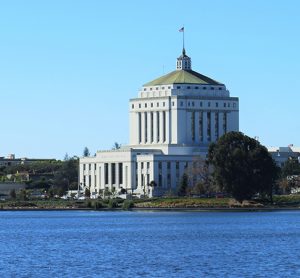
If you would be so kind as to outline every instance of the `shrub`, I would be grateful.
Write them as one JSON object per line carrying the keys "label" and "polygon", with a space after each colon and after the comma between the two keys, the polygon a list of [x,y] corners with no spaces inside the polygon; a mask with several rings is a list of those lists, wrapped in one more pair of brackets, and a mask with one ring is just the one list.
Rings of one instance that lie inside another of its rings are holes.
{"label": "shrub", "polygon": [[108,208],[112,209],[113,208],[117,208],[118,206],[118,202],[116,200],[112,199],[110,199],[108,203]]}
{"label": "shrub", "polygon": [[97,209],[95,210],[102,208],[103,208],[103,203],[100,201],[95,201],[94,204],[94,209]]}
{"label": "shrub", "polygon": [[134,207],[134,204],[132,200],[125,200],[122,205],[122,209],[125,210],[129,210],[129,209]]}

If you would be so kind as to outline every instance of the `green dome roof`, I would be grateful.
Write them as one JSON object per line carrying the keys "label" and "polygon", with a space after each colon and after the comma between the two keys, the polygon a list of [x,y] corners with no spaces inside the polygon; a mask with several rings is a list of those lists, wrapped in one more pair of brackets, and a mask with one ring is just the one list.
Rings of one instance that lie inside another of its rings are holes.
{"label": "green dome roof", "polygon": [[196,72],[192,70],[176,70],[169,73],[154,80],[143,85],[144,86],[169,85],[167,84],[192,84],[211,85],[224,85],[208,77]]}

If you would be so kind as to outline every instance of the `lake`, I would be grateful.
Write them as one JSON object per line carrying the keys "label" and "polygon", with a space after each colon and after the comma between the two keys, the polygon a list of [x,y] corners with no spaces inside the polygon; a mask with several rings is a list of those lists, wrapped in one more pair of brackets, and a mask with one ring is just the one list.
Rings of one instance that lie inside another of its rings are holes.
{"label": "lake", "polygon": [[0,211],[0,277],[157,277],[300,277],[300,211],[250,212],[165,212],[139,211],[130,212],[72,211]]}

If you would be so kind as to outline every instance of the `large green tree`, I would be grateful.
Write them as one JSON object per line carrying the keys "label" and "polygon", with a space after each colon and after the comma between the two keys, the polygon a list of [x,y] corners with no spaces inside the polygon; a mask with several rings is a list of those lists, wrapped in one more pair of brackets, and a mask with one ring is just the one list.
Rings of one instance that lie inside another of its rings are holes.
{"label": "large green tree", "polygon": [[256,140],[247,136],[240,132],[229,132],[220,138],[217,142],[210,145],[208,157],[209,163],[213,165],[214,169],[214,176],[215,180],[222,190],[231,194],[236,200],[241,201],[252,198],[254,194],[258,193],[265,194],[272,200],[272,195],[273,187],[277,174],[277,166],[265,147],[263,146]]}

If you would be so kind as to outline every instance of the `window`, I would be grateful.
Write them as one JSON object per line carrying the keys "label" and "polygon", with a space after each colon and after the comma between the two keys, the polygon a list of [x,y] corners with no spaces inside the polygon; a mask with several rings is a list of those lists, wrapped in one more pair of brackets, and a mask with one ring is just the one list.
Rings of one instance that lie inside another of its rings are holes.
{"label": "window", "polygon": [[226,103],[224,103],[224,108],[226,108]]}
{"label": "window", "polygon": [[230,107],[230,103],[228,103],[228,107]]}
{"label": "window", "polygon": [[193,101],[192,104],[193,108],[195,104],[194,103]]}
{"label": "window", "polygon": [[144,88],[144,91],[146,91],[146,88]]}
{"label": "window", "polygon": [[157,103],[157,107],[159,107],[159,103]]}
{"label": "window", "polygon": [[159,87],[156,87],[156,90],[159,90]]}
{"label": "window", "polygon": [[134,109],[134,104],[132,104],[132,109]]}
{"label": "window", "polygon": [[165,102],[163,102],[163,106],[165,107]]}
{"label": "window", "polygon": [[187,85],[187,89],[190,89],[192,87],[188,86]]}
{"label": "window", "polygon": [[147,108],[147,103],[145,103],[145,108]]}
{"label": "window", "polygon": [[208,102],[208,107],[210,107],[210,102]]}
{"label": "window", "polygon": [[166,87],[162,87],[162,90],[166,89],[164,88]]}
{"label": "window", "polygon": [[119,184],[123,184],[123,163],[118,163],[118,166],[119,170],[118,168],[119,172]]}
{"label": "window", "polygon": [[151,107],[153,107],[153,103],[151,103]]}
{"label": "window", "polygon": [[183,105],[183,101],[181,101],[180,104],[181,108]]}
{"label": "window", "polygon": [[89,164],[89,170],[91,170],[91,164]]}
{"label": "window", "polygon": [[191,117],[191,135],[192,141],[195,141],[195,112],[192,112]]}
{"label": "window", "polygon": [[105,163],[104,166],[104,183],[107,184],[108,184],[108,163]]}
{"label": "window", "polygon": [[218,102],[215,103],[216,107],[218,107]]}
{"label": "window", "polygon": [[178,86],[177,85],[177,89],[180,89],[182,87]]}
{"label": "window", "polygon": [[199,89],[198,85],[197,87],[196,85],[195,89]]}
{"label": "window", "polygon": [[150,162],[147,162],[147,169],[150,169]]}
{"label": "window", "polygon": [[188,106],[190,106],[190,102],[188,102]]}
{"label": "window", "polygon": [[117,164],[113,163],[111,165],[111,170],[112,184],[116,184],[116,166],[115,168],[116,165]]}
{"label": "window", "polygon": [[207,141],[210,142],[211,140],[211,113],[209,112],[207,112]]}
{"label": "window", "polygon": [[144,164],[145,163],[141,162],[141,169],[144,169]]}
{"label": "window", "polygon": [[203,87],[203,90],[206,90],[206,87]]}
{"label": "window", "polygon": [[152,91],[152,88],[150,88],[150,91]]}
{"label": "window", "polygon": [[94,169],[96,172],[97,168],[97,164],[94,164]]}
{"label": "window", "polygon": [[203,105],[202,101],[201,103],[200,101],[200,107],[204,106]]}
{"label": "window", "polygon": [[175,104],[173,100],[172,102],[172,106],[175,106]]}
{"label": "window", "polygon": [[168,89],[171,89],[171,86],[168,86]]}
{"label": "window", "polygon": [[222,87],[219,87],[219,90],[222,90]]}
{"label": "window", "polygon": [[139,108],[141,108],[141,104],[139,104]]}
{"label": "window", "polygon": [[233,107],[235,108],[236,107],[236,103],[233,103]]}
{"label": "window", "polygon": [[86,165],[84,163],[83,165],[83,169],[85,172],[86,168]]}
{"label": "window", "polygon": [[214,90],[214,87],[211,87],[211,90]]}

